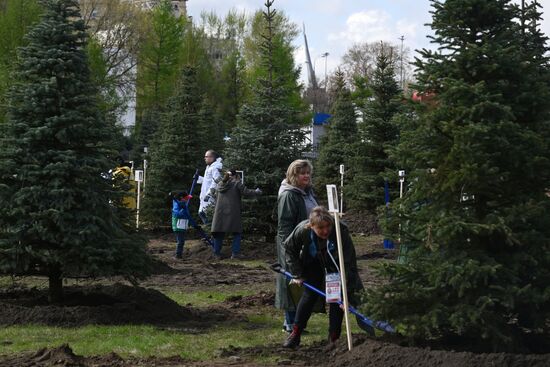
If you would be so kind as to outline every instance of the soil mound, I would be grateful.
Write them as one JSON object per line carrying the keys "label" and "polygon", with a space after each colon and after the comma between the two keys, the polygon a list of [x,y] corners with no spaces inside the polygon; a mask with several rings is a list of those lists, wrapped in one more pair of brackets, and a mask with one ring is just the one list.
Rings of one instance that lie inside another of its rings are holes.
{"label": "soil mound", "polygon": [[75,355],[70,347],[66,344],[56,348],[45,348],[41,349],[36,352],[27,352],[4,358],[0,357],[0,365],[4,367],[93,367],[127,367],[132,366],[136,367],[149,366],[186,366],[185,360],[178,356],[163,358],[157,358],[153,357],[138,359],[134,358],[124,359],[115,353],[111,353],[107,355],[101,356],[86,357]]}
{"label": "soil mound", "polygon": [[261,306],[273,306],[275,299],[275,294],[272,292],[261,292],[257,295],[245,296],[230,296],[225,299],[225,303],[228,304],[229,308],[241,308]]}
{"label": "soil mound", "polygon": [[340,340],[336,348],[328,353],[331,361],[325,365],[334,367],[355,366],[364,366],[391,367],[405,366],[428,367],[440,366],[451,367],[461,367],[465,366],[474,367],[497,366],[520,367],[528,366],[533,367],[550,366],[550,354],[537,355],[533,354],[483,353],[460,352],[437,350],[432,350],[425,348],[404,347],[396,344],[369,339],[365,336],[354,337],[354,348],[348,353],[345,340]]}
{"label": "soil mound", "polygon": [[83,361],[81,357],[75,355],[70,347],[66,344],[56,348],[43,348],[33,353],[24,353],[9,357],[5,359],[0,359],[2,363],[2,366],[11,367],[19,367],[34,366],[38,367],[45,366],[65,366],[69,367],[76,366],[81,366]]}
{"label": "soil mound", "polygon": [[404,366],[427,367],[467,367],[503,366],[512,367],[544,367],[550,365],[550,354],[537,355],[531,354],[486,353],[478,354],[467,352],[442,351],[425,348],[404,347],[399,345],[368,338],[363,335],[353,335],[354,342],[352,351],[348,351],[345,336],[344,334],[336,345],[331,345],[326,342],[319,342],[307,347],[303,346],[294,350],[285,349],[278,345],[274,345],[246,348],[229,347],[223,350],[222,356],[238,355],[244,357],[248,356],[275,357],[279,365],[295,365],[329,367],[351,367],[355,366],[378,367],[400,367]]}
{"label": "soil mound", "polygon": [[107,286],[69,287],[65,288],[65,301],[61,304],[48,304],[47,299],[47,291],[35,289],[7,291],[0,292],[0,306],[3,310],[0,314],[0,325],[13,325],[29,323],[62,326],[78,326],[90,324],[104,324],[108,325],[129,324],[172,324],[185,321],[194,315],[192,310],[181,306],[156,290],[117,284]]}
{"label": "soil mound", "polygon": [[171,273],[154,275],[148,279],[144,280],[141,284],[145,286],[154,287],[160,286],[165,287],[183,288],[188,287],[206,287],[220,285],[241,285],[272,282],[275,274],[263,266],[249,267],[239,264],[238,260],[231,262],[212,262],[204,261],[199,263],[184,258],[183,260],[171,260],[170,266],[174,269]]}

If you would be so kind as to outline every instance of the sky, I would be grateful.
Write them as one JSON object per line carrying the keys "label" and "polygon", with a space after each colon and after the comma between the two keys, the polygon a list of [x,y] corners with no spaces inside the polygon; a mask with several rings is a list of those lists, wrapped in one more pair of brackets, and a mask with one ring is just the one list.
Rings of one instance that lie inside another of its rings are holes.
{"label": "sky", "polygon": [[[433,48],[427,37],[432,31],[425,24],[431,21],[429,0],[275,0],[273,7],[285,13],[290,19],[301,27],[305,25],[312,62],[315,66],[318,79],[324,78],[325,62],[328,75],[339,65],[344,54],[354,43],[385,41],[401,46],[400,36],[404,36],[403,46],[412,51],[423,48]],[[188,14],[198,19],[202,11],[213,11],[222,16],[232,9],[251,13],[264,7],[264,0],[188,0],[187,5]],[[303,35],[295,39],[295,58],[297,65],[302,67],[302,80],[304,81],[306,68]],[[550,37],[550,0],[538,0],[543,8],[543,17],[542,30]],[[329,55],[325,58],[320,56],[328,51]]]}

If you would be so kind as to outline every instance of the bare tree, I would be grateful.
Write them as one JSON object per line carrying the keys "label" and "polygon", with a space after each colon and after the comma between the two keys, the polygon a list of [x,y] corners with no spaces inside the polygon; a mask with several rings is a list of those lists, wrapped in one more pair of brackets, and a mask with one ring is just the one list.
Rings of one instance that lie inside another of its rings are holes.
{"label": "bare tree", "polygon": [[377,57],[381,54],[386,54],[392,64],[398,75],[403,75],[403,85],[406,85],[412,74],[412,68],[409,63],[409,57],[410,51],[407,47],[402,49],[400,45],[394,44],[383,41],[378,42],[373,42],[357,43],[350,47],[344,55],[342,59],[341,69],[345,75],[346,81],[353,89],[354,81],[358,78],[366,78],[367,81],[372,79],[376,64]]}

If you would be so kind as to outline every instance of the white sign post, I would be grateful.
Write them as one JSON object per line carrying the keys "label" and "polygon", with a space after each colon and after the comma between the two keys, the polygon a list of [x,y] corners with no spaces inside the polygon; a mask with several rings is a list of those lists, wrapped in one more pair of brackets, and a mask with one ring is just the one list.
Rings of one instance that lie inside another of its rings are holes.
{"label": "white sign post", "polygon": [[143,164],[143,190],[145,191],[146,178],[146,174],[147,168],[148,163],[146,159],[144,159]]}
{"label": "white sign post", "polygon": [[131,165],[130,179],[134,178],[134,161],[129,161],[129,162]]}
{"label": "white sign post", "polygon": [[343,164],[340,165],[341,184],[340,191],[341,189],[340,196],[340,213],[343,213],[343,195],[344,177],[344,170],[345,168]]}
{"label": "white sign post", "polygon": [[345,270],[344,258],[342,240],[340,225],[340,212],[338,202],[338,197],[336,185],[326,185],[328,202],[328,210],[334,215],[337,240],[338,255],[339,259],[340,275],[342,286],[344,314],[348,347],[348,351],[352,349],[352,343],[351,330],[349,320],[349,308]]}
{"label": "white sign post", "polygon": [[[405,178],[406,173],[405,170],[398,170],[398,173],[400,185],[400,200],[403,196],[403,190]],[[402,251],[401,248],[401,236],[400,238],[401,223],[399,223],[398,233],[398,240],[400,247],[400,252]]]}
{"label": "white sign post", "polygon": [[[143,191],[145,191],[146,175],[147,165],[147,161],[145,158],[143,161]],[[146,146],[144,146],[143,151],[145,156],[147,155],[148,151],[148,147]]]}
{"label": "white sign post", "polygon": [[240,175],[241,177],[241,182],[244,186],[244,171],[242,170],[236,170],[236,173]]}
{"label": "white sign post", "polygon": [[404,197],[403,196],[403,189],[405,178],[405,170],[399,170],[398,173],[400,185],[400,198]]}
{"label": "white sign post", "polygon": [[135,180],[137,183],[137,188],[136,209],[136,228],[139,228],[139,218],[140,204],[140,200],[141,182],[143,182],[143,171],[141,170],[136,170],[135,173]]}

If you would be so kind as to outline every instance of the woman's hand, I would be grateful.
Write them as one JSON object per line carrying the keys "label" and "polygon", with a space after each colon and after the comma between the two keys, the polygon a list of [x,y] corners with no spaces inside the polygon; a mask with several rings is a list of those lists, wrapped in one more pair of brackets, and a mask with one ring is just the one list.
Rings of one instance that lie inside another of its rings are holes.
{"label": "woman's hand", "polygon": [[295,278],[290,280],[289,284],[297,284],[298,286],[302,286],[304,280],[299,278]]}

